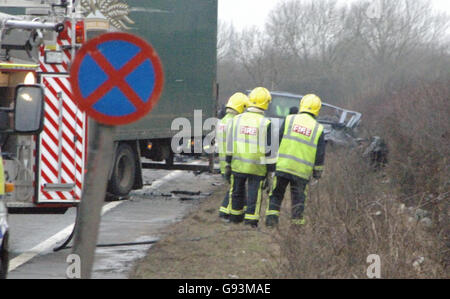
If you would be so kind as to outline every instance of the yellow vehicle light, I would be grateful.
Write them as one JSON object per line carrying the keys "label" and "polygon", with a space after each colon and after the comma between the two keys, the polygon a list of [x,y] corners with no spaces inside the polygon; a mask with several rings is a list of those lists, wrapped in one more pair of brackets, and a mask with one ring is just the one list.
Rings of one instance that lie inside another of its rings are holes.
{"label": "yellow vehicle light", "polygon": [[15,185],[12,183],[5,183],[5,193],[11,193],[15,191]]}
{"label": "yellow vehicle light", "polygon": [[58,50],[58,46],[56,45],[45,45],[45,46],[44,50],[47,51],[56,51]]}
{"label": "yellow vehicle light", "polygon": [[25,77],[24,82],[24,84],[28,85],[32,85],[36,83],[36,78],[33,72],[29,72]]}
{"label": "yellow vehicle light", "polygon": [[24,64],[10,63],[6,63],[2,62],[4,63],[0,63],[0,69],[7,70],[34,70],[38,68],[38,65],[34,64]]}

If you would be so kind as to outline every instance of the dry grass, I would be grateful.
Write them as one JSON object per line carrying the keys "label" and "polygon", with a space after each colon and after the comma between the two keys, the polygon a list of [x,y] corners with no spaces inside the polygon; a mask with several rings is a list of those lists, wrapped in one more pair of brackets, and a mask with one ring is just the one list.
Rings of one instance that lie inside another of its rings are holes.
{"label": "dry grass", "polygon": [[[372,101],[373,106],[364,113],[366,130],[383,137],[389,146],[388,164],[384,170],[376,172],[362,159],[360,150],[338,149],[328,151],[325,174],[322,180],[311,188],[306,211],[307,224],[302,229],[290,226],[290,200],[288,191],[283,203],[280,227],[276,230],[268,230],[263,225],[257,230],[252,230],[240,225],[223,224],[217,217],[217,211],[225,191],[219,192],[201,204],[197,210],[180,223],[170,228],[165,239],[150,250],[148,256],[136,269],[134,277],[139,278],[366,278],[367,257],[372,254],[380,255],[382,278],[450,278],[450,222],[449,214],[450,164],[448,160],[450,153],[450,82],[419,85],[401,92],[389,94],[382,93]],[[423,216],[415,217],[419,208],[428,212],[431,223],[423,223]]]}
{"label": "dry grass", "polygon": [[134,278],[159,279],[219,279],[240,278],[244,279],[255,278],[263,279],[272,277],[272,269],[276,263],[274,256],[278,256],[278,246],[265,228],[257,230],[247,228],[243,225],[225,224],[218,217],[218,208],[225,193],[225,188],[199,205],[197,210],[187,217],[181,222],[170,227],[166,232],[166,237],[159,243],[150,249],[147,257],[135,268]]}
{"label": "dry grass", "polygon": [[[300,231],[282,230],[279,239],[282,249],[281,253],[282,257],[278,277],[283,278],[366,278],[367,257],[372,254],[380,255],[382,264],[382,278],[435,278],[450,277],[443,264],[444,254],[441,242],[432,229],[425,228],[421,223],[415,221],[411,222],[407,210],[401,210],[395,192],[386,181],[386,178],[370,169],[357,153],[333,152],[328,155],[327,174],[320,182],[312,188],[306,212],[307,225]],[[421,257],[425,258],[424,262],[417,267],[412,266]],[[285,218],[289,214],[285,210]]]}
{"label": "dry grass", "polygon": [[[446,254],[434,228],[427,228],[417,221],[410,222],[410,215],[406,210],[401,210],[396,191],[382,174],[373,171],[356,151],[350,154],[346,151],[332,151],[328,154],[326,174],[322,180],[311,188],[306,211],[307,224],[301,228],[289,225],[290,200],[288,191],[283,203],[280,227],[275,230],[266,229],[262,223],[257,231],[241,225],[225,224],[218,219],[216,212],[226,190],[218,192],[200,204],[196,210],[181,222],[170,227],[162,241],[150,249],[147,257],[136,267],[133,278],[204,279],[217,279],[240,278],[246,279],[283,278],[366,278],[367,258],[369,254],[377,254],[381,257],[383,278],[450,278],[448,271],[444,265]],[[425,261],[415,268],[412,264],[423,257]]]}
{"label": "dry grass", "polygon": [[[366,130],[385,139],[389,147],[388,166],[381,172],[374,172],[362,158],[358,150],[329,151],[327,155],[326,175],[311,191],[309,205],[306,211],[308,222],[301,235],[283,232],[280,238],[282,254],[285,258],[279,277],[308,278],[365,278],[366,259],[369,254],[378,254],[382,259],[382,278],[450,278],[450,227],[449,216],[450,164],[448,160],[450,153],[450,123],[448,119],[450,112],[450,81],[431,83],[423,83],[401,91],[389,93],[384,91],[372,99],[360,99]],[[420,210],[428,212],[431,225],[425,225],[417,215]]]}

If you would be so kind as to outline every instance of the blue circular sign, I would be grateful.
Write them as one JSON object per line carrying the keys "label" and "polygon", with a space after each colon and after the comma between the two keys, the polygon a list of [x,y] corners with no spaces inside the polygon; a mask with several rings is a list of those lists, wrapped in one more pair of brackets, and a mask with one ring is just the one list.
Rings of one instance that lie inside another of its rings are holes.
{"label": "blue circular sign", "polygon": [[155,51],[147,42],[136,36],[125,33],[108,33],[91,40],[81,48],[76,57],[71,70],[71,82],[75,100],[81,109],[99,122],[109,125],[119,125],[131,123],[143,117],[152,110],[161,95],[163,87],[163,76],[162,65]]}

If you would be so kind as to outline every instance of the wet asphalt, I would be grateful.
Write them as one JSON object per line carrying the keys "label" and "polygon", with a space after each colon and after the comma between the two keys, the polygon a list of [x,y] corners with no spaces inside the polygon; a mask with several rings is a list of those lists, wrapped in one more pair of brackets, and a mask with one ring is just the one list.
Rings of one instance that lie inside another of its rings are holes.
{"label": "wet asphalt", "polygon": [[[130,198],[121,202],[118,206],[103,215],[101,223],[98,244],[102,246],[97,248],[92,278],[105,279],[124,279],[128,278],[135,264],[144,257],[152,245],[147,243],[155,242],[164,237],[164,228],[183,219],[202,200],[207,200],[209,194],[215,191],[222,182],[221,177],[217,175],[206,174],[195,175],[191,172],[180,172],[144,170],[144,180],[146,184],[143,190],[133,191]],[[29,254],[30,250],[74,223],[76,216],[76,208],[71,208],[63,215],[9,215],[10,235],[10,260]],[[36,256],[24,264],[9,272],[8,279],[65,279],[68,266],[66,259],[72,253],[70,248],[55,252],[51,250],[62,243],[58,242],[43,252],[36,252]],[[161,180],[168,175],[168,181],[161,182]],[[152,183],[157,186],[152,188]],[[183,191],[178,193],[172,191]],[[139,243],[134,245],[128,243]]]}

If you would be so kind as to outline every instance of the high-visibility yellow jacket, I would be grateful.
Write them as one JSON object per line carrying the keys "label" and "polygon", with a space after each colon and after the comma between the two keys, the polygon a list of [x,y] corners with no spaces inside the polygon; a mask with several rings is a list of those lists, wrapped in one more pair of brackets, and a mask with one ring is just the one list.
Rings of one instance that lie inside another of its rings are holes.
{"label": "high-visibility yellow jacket", "polygon": [[284,133],[279,150],[278,160],[276,166],[276,171],[287,173],[306,180],[310,179],[314,170],[319,171],[323,169],[322,165],[316,166],[316,156],[319,139],[322,134],[324,129],[322,125],[315,120],[312,116],[306,113],[301,114],[291,115],[286,118]]}
{"label": "high-visibility yellow jacket", "polygon": [[5,182],[4,169],[2,157],[0,155],[0,196],[3,196],[5,193]]}
{"label": "high-visibility yellow jacket", "polygon": [[228,127],[232,125],[232,121],[233,119],[236,115],[231,113],[227,113],[224,118],[221,119],[218,123],[216,134],[216,141],[218,149],[220,162],[220,170],[222,174],[225,174],[225,169],[227,164],[226,159],[226,142]]}
{"label": "high-visibility yellow jacket", "polygon": [[267,138],[270,122],[262,113],[250,112],[246,112],[233,118],[233,123],[227,135],[227,155],[232,155],[231,167],[233,172],[260,176],[265,176],[267,173],[266,146],[268,142]]}

